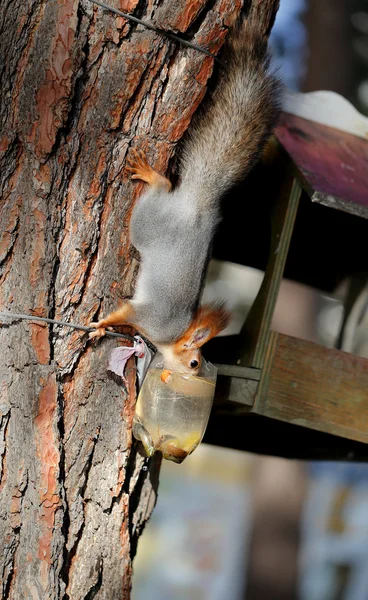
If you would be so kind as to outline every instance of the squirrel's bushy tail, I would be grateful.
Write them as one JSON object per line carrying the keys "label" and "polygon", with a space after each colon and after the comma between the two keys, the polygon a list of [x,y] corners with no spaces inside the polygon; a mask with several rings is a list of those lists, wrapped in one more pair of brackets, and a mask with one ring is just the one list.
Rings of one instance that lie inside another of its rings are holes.
{"label": "squirrel's bushy tail", "polygon": [[218,83],[207,110],[195,120],[183,152],[183,159],[181,164],[182,186],[186,189],[200,190],[200,200],[211,203],[215,201],[235,183],[246,175],[259,157],[276,121],[280,108],[281,84],[276,75],[269,70],[269,55],[267,49],[267,39],[257,30],[257,25],[245,20],[230,32],[226,44],[224,62]]}

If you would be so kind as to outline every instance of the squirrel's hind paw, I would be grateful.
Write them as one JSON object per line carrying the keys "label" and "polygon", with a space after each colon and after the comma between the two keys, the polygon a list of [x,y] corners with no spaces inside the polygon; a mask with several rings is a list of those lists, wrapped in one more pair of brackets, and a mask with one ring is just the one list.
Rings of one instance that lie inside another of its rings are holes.
{"label": "squirrel's hind paw", "polygon": [[172,186],[170,181],[151,167],[148,162],[145,154],[143,151],[139,151],[132,149],[131,156],[127,160],[126,170],[131,174],[131,179],[137,179],[145,182],[152,186],[160,187],[169,192]]}
{"label": "squirrel's hind paw", "polygon": [[[146,177],[150,174],[153,169],[149,164],[146,157],[145,153],[141,150],[140,151],[133,149],[130,155],[127,159],[126,168],[127,171],[133,174],[131,178],[141,178],[140,175]],[[147,179],[142,178],[143,182]]]}

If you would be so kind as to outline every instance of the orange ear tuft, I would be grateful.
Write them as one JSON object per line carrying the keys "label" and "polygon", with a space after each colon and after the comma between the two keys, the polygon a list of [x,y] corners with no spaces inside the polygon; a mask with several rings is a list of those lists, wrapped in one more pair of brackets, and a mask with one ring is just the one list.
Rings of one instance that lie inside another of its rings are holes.
{"label": "orange ear tuft", "polygon": [[204,305],[197,310],[188,328],[181,337],[176,341],[175,346],[178,348],[199,348],[225,328],[229,323],[231,319],[231,315],[226,310],[222,304],[213,304],[211,305]]}

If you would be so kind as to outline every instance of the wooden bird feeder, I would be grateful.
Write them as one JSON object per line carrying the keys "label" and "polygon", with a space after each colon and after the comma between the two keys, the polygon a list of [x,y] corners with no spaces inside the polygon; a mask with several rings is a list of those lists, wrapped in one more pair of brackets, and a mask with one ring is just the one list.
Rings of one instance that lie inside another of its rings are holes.
{"label": "wooden bird feeder", "polygon": [[368,121],[353,109],[350,104],[335,94],[321,92],[289,98],[277,129],[274,155],[271,169],[278,173],[280,184],[273,209],[271,251],[262,285],[241,332],[234,365],[218,365],[219,380],[215,407],[204,441],[239,449],[298,458],[364,460],[368,459],[368,359],[275,332],[270,328],[302,194],[308,196],[310,202],[322,204],[330,209],[352,214],[361,219],[368,219]]}

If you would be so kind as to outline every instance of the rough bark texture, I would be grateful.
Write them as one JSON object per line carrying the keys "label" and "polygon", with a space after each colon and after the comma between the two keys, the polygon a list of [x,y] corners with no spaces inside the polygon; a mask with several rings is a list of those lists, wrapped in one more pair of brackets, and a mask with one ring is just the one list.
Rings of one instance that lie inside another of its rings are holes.
{"label": "rough bark texture", "polygon": [[[197,51],[182,49],[155,33],[95,8],[86,0],[3,0],[0,17],[1,71],[0,204],[0,310],[27,313],[86,324],[116,307],[119,298],[131,295],[139,261],[128,240],[127,226],[133,203],[142,187],[131,183],[123,168],[131,147],[143,148],[157,168],[165,172],[178,142],[203,97],[214,61]],[[0,328],[0,541],[0,587],[3,600],[112,599],[129,598],[132,559],[139,534],[155,503],[159,465],[155,459],[147,473],[141,470],[143,459],[132,442],[131,425],[135,402],[135,370],[131,363],[126,388],[107,375],[108,354],[116,342],[107,339],[93,347],[79,331],[19,321]],[[153,21],[160,27],[181,31],[216,53],[222,43],[230,18],[240,10],[241,0],[120,0],[110,0],[113,6]]]}

